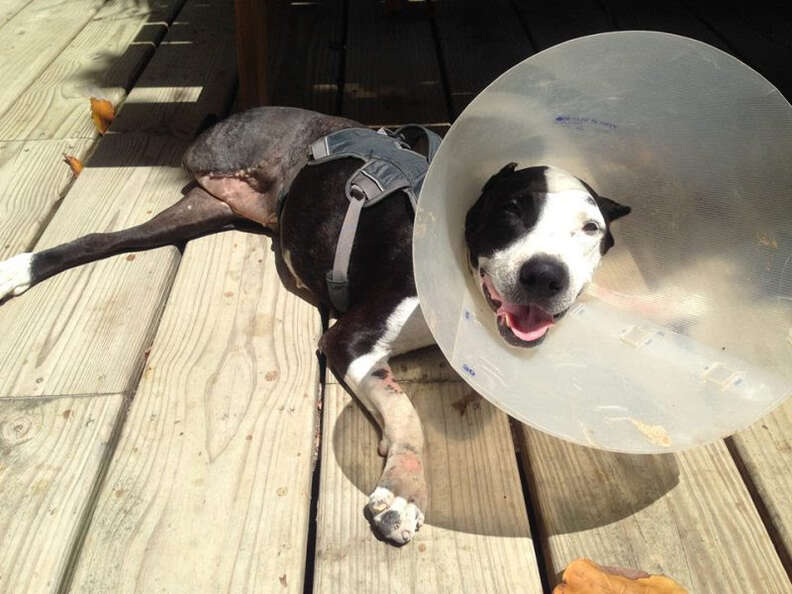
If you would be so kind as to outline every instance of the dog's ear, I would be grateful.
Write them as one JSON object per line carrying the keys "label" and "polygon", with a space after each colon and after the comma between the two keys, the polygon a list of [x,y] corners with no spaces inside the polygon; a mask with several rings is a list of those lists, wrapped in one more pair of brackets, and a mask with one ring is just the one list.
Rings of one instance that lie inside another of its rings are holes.
{"label": "dog's ear", "polygon": [[631,212],[631,207],[623,205],[603,196],[595,195],[595,200],[606,222],[608,223],[625,216]]}
{"label": "dog's ear", "polygon": [[474,252],[475,238],[480,229],[483,224],[483,218],[484,198],[482,195],[466,214],[465,223],[465,240],[471,264],[475,267],[477,264],[477,257]]}
{"label": "dog's ear", "polygon": [[625,216],[631,212],[631,208],[616,202],[606,197],[594,194],[595,200],[608,226],[601,242],[600,247],[600,252],[603,256],[608,250],[614,246],[615,242],[609,227],[611,222]]}
{"label": "dog's ear", "polygon": [[517,162],[510,162],[494,175],[490,177],[482,189],[482,193],[476,202],[469,210],[466,216],[465,229],[466,238],[469,246],[473,236],[479,227],[485,223],[483,213],[486,201],[485,197],[486,193],[494,187],[499,182],[513,174],[517,166]]}
{"label": "dog's ear", "polygon": [[485,193],[492,188],[499,182],[513,174],[517,166],[517,162],[511,162],[506,165],[498,172],[492,176],[491,176],[482,189],[482,193]]}
{"label": "dog's ear", "polygon": [[477,264],[477,255],[475,251],[476,236],[486,221],[485,220],[484,212],[487,201],[486,196],[487,192],[504,179],[513,174],[517,166],[517,162],[510,162],[488,180],[482,189],[482,192],[475,204],[470,208],[466,215],[465,222],[465,239],[469,252],[471,264],[475,267]]}

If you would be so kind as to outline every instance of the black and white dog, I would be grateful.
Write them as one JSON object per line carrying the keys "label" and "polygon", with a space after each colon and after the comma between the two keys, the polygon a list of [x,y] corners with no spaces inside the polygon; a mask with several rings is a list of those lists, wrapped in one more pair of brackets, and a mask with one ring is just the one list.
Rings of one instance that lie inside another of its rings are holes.
{"label": "black and white dog", "polygon": [[[124,252],[149,249],[232,228],[271,234],[280,277],[287,288],[338,319],[321,338],[319,346],[334,373],[372,414],[383,432],[378,452],[386,458],[383,473],[364,510],[378,536],[398,545],[410,541],[422,523],[428,494],[424,474],[424,439],[420,421],[410,401],[392,375],[388,358],[434,342],[422,318],[414,284],[411,256],[413,210],[404,192],[363,210],[349,266],[349,307],[345,313],[333,312],[325,281],[348,204],[344,185],[361,164],[353,158],[304,167],[310,144],[335,130],[362,126],[350,120],[292,108],[264,107],[234,115],[200,135],[185,154],[184,165],[195,179],[178,202],[140,226],[116,232],[89,235],[41,252],[20,254],[0,263],[0,299],[19,294],[61,270]],[[589,185],[560,170],[544,167],[520,169],[512,162],[491,177],[467,216],[465,230],[471,269],[495,315],[502,337],[510,346],[533,346],[543,340],[554,320],[564,314],[589,281],[602,256],[614,243],[608,225],[630,209],[598,195]],[[281,211],[278,198],[288,187],[288,199]],[[425,155],[428,149],[420,142],[410,148]]]}

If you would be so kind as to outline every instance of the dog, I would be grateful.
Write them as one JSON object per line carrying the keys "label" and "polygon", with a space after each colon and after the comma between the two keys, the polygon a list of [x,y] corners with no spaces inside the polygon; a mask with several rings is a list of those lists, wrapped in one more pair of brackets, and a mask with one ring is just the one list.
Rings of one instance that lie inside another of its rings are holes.
{"label": "dog", "polygon": [[[347,182],[360,168],[360,161],[350,157],[308,164],[307,154],[316,142],[340,130],[363,129],[358,122],[294,108],[264,107],[236,114],[204,131],[187,150],[182,163],[194,178],[179,201],[141,225],[121,231],[88,235],[41,252],[20,254],[0,263],[0,299],[7,299],[64,270],[116,254],[149,249],[229,229],[265,233],[271,237],[278,273],[286,288],[319,308],[325,318],[337,318],[318,341],[329,368],[375,419],[382,431],[378,451],[385,459],[383,472],[364,510],[376,536],[398,546],[410,541],[423,522],[428,493],[424,473],[424,436],[418,415],[387,364],[390,357],[430,345],[434,342],[421,313],[413,276],[411,246],[414,211],[407,191],[399,190],[361,213],[348,264],[347,307],[340,311],[328,290],[327,272],[334,267],[334,251],[350,205]],[[631,209],[597,194],[588,184],[563,171],[549,167],[518,168],[511,162],[490,178],[466,218],[464,233],[469,255],[470,267],[492,312],[507,348],[534,347],[544,340],[552,324],[565,313],[589,281],[601,258],[614,243],[609,225]],[[398,139],[404,149],[429,158],[427,139]]]}

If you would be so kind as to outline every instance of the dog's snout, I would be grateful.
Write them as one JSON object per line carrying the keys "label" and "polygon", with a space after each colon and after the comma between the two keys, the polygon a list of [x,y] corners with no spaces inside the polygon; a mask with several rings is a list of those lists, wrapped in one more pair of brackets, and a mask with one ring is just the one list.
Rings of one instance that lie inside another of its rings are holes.
{"label": "dog's snout", "polygon": [[562,262],[550,257],[533,257],[521,266],[519,274],[520,283],[530,297],[539,298],[546,298],[553,297],[566,290],[569,285],[569,276],[567,268]]}

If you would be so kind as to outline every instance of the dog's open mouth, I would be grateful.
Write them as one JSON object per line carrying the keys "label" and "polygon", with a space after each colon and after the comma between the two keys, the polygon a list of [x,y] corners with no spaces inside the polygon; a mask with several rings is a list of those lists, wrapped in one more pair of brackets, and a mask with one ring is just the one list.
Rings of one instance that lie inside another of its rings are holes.
{"label": "dog's open mouth", "polygon": [[495,288],[489,276],[481,270],[482,288],[488,303],[497,316],[497,326],[502,337],[511,345],[525,347],[535,346],[541,343],[555,320],[561,317],[565,312],[555,315],[551,314],[535,304],[516,304],[506,301]]}

